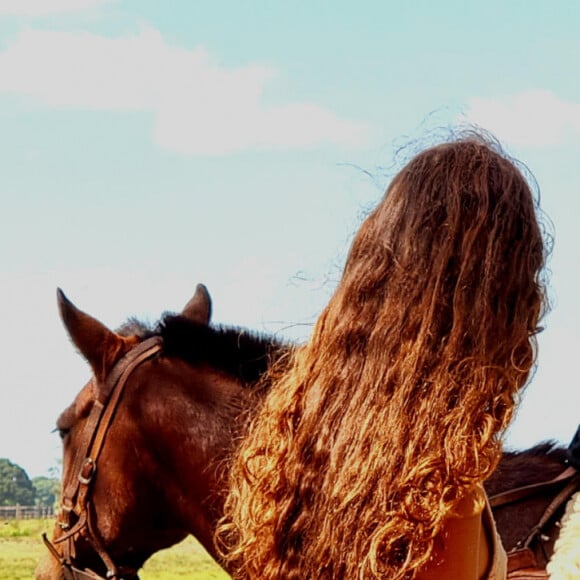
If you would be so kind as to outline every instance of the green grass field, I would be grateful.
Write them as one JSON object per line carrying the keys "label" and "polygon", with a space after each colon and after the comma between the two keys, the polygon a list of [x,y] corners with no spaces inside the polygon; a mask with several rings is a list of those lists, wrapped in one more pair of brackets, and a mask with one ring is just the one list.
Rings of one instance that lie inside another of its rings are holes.
{"label": "green grass field", "polygon": [[[50,535],[53,524],[52,520],[0,520],[0,580],[28,580],[32,578],[37,563],[46,551],[40,536],[44,532]],[[193,538],[189,538],[170,549],[158,553],[147,562],[140,574],[141,580],[226,580],[230,577],[213,561]]]}

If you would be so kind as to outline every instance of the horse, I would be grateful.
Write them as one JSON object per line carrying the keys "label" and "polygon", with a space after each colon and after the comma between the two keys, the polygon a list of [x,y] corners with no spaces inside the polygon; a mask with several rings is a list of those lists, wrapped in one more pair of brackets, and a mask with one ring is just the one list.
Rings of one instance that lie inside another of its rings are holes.
{"label": "horse", "polygon": [[[165,314],[155,327],[148,327],[132,319],[115,332],[79,309],[58,289],[57,296],[60,316],[72,342],[91,367],[93,376],[57,420],[57,429],[63,441],[63,470],[60,511],[51,538],[43,537],[48,551],[36,568],[36,580],[76,579],[84,580],[100,578],[138,580],[138,571],[151,555],[193,534],[217,563],[222,564],[214,540],[214,529],[220,516],[227,487],[228,462],[249,416],[267,391],[266,370],[289,353],[292,345],[241,328],[210,325],[211,299],[204,285],[198,285],[194,295],[179,314]],[[557,478],[567,465],[566,451],[538,447],[519,453],[505,453],[496,472],[486,484],[489,495],[501,504],[495,513],[504,545],[517,548],[521,535],[514,524],[525,521],[526,535],[544,512],[544,502],[520,492],[515,499],[504,495],[514,488],[528,490],[541,480]],[[552,518],[548,525],[532,536],[558,535]],[[574,481],[575,491],[578,487],[577,471],[573,478],[547,485],[550,491]],[[549,557],[554,546],[540,540]],[[543,496],[541,484],[535,491]]]}

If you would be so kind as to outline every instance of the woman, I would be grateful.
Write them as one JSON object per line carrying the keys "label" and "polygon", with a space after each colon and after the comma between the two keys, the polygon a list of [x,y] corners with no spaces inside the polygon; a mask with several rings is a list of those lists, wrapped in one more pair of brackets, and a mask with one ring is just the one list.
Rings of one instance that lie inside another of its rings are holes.
{"label": "woman", "polygon": [[310,341],[294,353],[288,369],[279,375],[236,455],[220,538],[235,577],[276,579],[353,578],[475,579],[505,577],[505,565],[481,484],[494,470],[501,453],[501,440],[535,360],[534,335],[546,301],[541,277],[546,253],[532,190],[516,164],[502,154],[498,146],[474,134],[453,142],[435,146],[417,155],[396,175],[378,206],[363,223],[355,237],[338,287],[316,324]]}

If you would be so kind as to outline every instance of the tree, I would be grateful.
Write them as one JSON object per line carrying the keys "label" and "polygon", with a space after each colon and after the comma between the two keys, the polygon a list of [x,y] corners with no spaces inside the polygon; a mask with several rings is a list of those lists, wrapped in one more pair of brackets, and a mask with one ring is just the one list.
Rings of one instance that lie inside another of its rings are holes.
{"label": "tree", "polygon": [[5,458],[0,458],[0,505],[33,505],[35,500],[36,491],[24,469]]}
{"label": "tree", "polygon": [[32,483],[36,491],[36,504],[40,506],[50,507],[54,507],[58,497],[59,488],[60,484],[58,479],[44,476],[40,476],[32,479]]}

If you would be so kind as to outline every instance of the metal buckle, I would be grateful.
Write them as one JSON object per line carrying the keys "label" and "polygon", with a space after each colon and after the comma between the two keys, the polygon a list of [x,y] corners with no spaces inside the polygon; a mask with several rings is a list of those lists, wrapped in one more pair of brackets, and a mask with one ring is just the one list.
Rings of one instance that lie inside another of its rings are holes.
{"label": "metal buckle", "polygon": [[[96,464],[92,458],[87,457],[78,475],[78,481],[82,484],[87,485],[91,482],[96,471]],[[88,474],[86,471],[88,467]]]}

